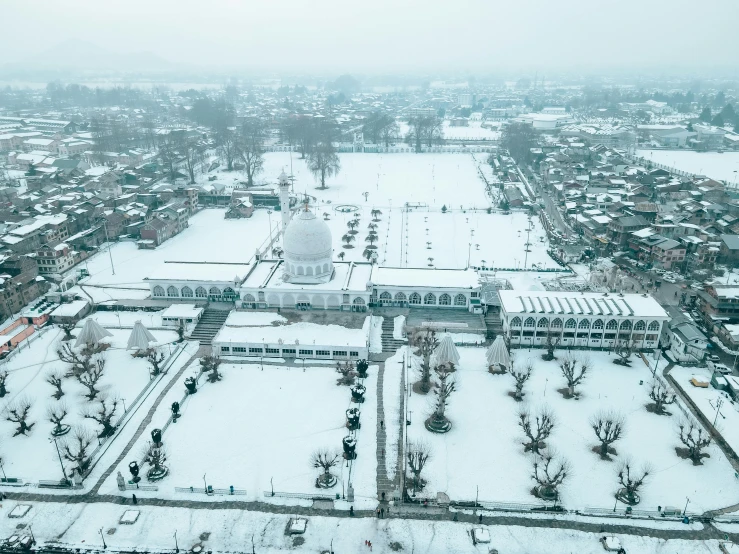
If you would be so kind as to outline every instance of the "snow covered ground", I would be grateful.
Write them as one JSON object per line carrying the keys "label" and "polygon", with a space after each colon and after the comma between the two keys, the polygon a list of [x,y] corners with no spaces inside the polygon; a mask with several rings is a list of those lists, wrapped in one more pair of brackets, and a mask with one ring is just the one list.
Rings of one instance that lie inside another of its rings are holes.
{"label": "snow covered ground", "polygon": [[[81,411],[90,405],[84,395],[88,390],[72,378],[65,379],[63,384],[64,396],[58,401],[51,396],[55,389],[46,382],[47,375],[55,370],[66,371],[68,366],[59,360],[56,353],[61,344],[63,333],[60,329],[52,327],[45,330],[40,337],[18,350],[2,368],[10,373],[6,384],[10,393],[0,400],[0,410],[4,409],[22,399],[29,399],[32,403],[28,421],[36,424],[27,435],[12,436],[16,426],[3,417],[0,421],[0,435],[3,439],[2,461],[6,475],[34,482],[41,480],[58,480],[62,478],[60,464],[54,444],[49,438],[53,425],[47,420],[46,411],[49,406],[66,405],[68,414],[64,421],[72,427],[72,432],[79,427],[94,431],[98,429],[98,423],[82,417]],[[103,354],[106,360],[105,371],[96,388],[111,398],[118,397],[129,407],[144,388],[150,383],[149,366],[145,359],[132,357],[131,352],[125,350],[130,330],[109,329],[113,336],[106,339],[112,346]],[[151,331],[161,344],[177,340],[176,332],[155,330]],[[117,420],[124,411],[119,404]],[[72,463],[65,462],[68,472]]]}
{"label": "snow covered ground", "polygon": [[651,161],[700,175],[705,175],[710,178],[726,181],[731,185],[735,186],[739,177],[739,152],[727,152],[723,153],[713,152],[699,152],[687,150],[638,150],[637,155]]}
{"label": "snow covered ground", "polygon": [[[465,523],[395,519],[309,517],[303,545],[293,545],[293,538],[284,534],[291,515],[232,509],[194,509],[147,506],[122,506],[111,504],[79,504],[31,503],[32,508],[23,519],[4,518],[17,503],[5,501],[0,509],[0,534],[5,537],[26,532],[15,527],[20,523],[32,523],[34,535],[40,546],[51,544],[87,549],[102,549],[101,528],[109,550],[130,550],[144,546],[151,550],[174,551],[174,534],[176,530],[179,548],[189,552],[196,544],[204,550],[216,552],[251,552],[252,539],[255,551],[261,554],[276,554],[288,551],[316,553],[326,551],[332,546],[336,553],[370,552],[363,541],[371,540],[374,554],[393,552],[389,544],[396,542],[402,547],[401,552],[421,552],[429,554],[486,554],[492,547],[505,554],[525,554],[546,552],[595,554],[603,551],[598,534],[552,528],[537,528],[497,525],[487,526],[492,540],[490,544],[473,545],[469,534],[473,526]],[[678,552],[682,554],[718,553],[718,541],[665,540],[646,537],[618,535],[622,545],[628,553],[659,554]],[[120,526],[119,521],[125,511],[134,508],[140,512],[136,524]]]}
{"label": "snow covered ground", "polygon": [[[735,503],[739,489],[732,467],[715,444],[709,448],[711,457],[699,468],[676,456],[675,447],[681,446],[675,432],[680,408],[673,406],[673,417],[654,415],[646,410],[651,372],[641,360],[635,359],[632,368],[623,368],[612,363],[613,356],[603,352],[588,352],[594,367],[581,386],[582,395],[579,400],[565,399],[557,390],[566,385],[556,362],[543,362],[540,357],[543,350],[513,350],[518,365],[523,366],[530,357],[536,368],[525,388],[525,403],[516,403],[507,393],[513,390],[513,379],[508,375],[491,375],[486,369],[484,348],[459,348],[461,360],[456,376],[457,390],[451,397],[448,416],[453,423],[452,431],[442,436],[428,432],[422,424],[430,412],[431,396],[411,395],[409,407],[412,412],[412,425],[408,428],[410,440],[424,440],[432,446],[432,457],[424,471],[429,483],[427,490],[431,495],[444,490],[452,499],[473,500],[478,486],[480,499],[498,502],[537,503],[530,493],[532,487],[530,454],[524,452],[522,444],[524,438],[518,426],[517,413],[523,406],[535,410],[547,405],[554,413],[558,423],[547,444],[571,462],[573,472],[562,490],[562,501],[567,508],[591,507],[612,508],[617,485],[616,472],[620,461],[630,457],[639,467],[647,461],[653,466],[653,472],[641,493],[640,509],[656,510],[658,505],[683,505],[686,496],[690,498],[690,511],[701,512]],[[590,416],[599,410],[615,408],[626,416],[626,435],[614,445],[619,454],[614,461],[602,461],[591,449],[597,442],[589,423]],[[410,378],[417,381],[419,375],[412,371]],[[560,350],[558,356],[561,360],[566,354]]]}
{"label": "snow covered ground", "polygon": [[[274,491],[307,494],[342,494],[342,482],[330,490],[317,489],[314,484],[319,471],[310,464],[311,453],[321,448],[341,450],[342,438],[347,435],[345,410],[359,405],[361,410],[361,429],[357,432],[358,456],[349,469],[344,462],[332,471],[347,485],[351,481],[355,490],[355,508],[376,501],[376,390],[377,366],[370,366],[365,402],[360,405],[351,403],[349,387],[336,385],[337,373],[334,366],[300,368],[283,366],[252,364],[225,364],[221,366],[223,380],[214,384],[201,377],[197,393],[182,403],[180,419],[165,431],[163,442],[168,452],[169,476],[158,483],[157,497],[171,497],[175,495],[174,487],[194,487],[200,491],[205,473],[209,485],[218,488],[246,489],[246,496],[231,497],[238,500],[284,501],[279,498],[265,498],[263,494],[274,486]],[[153,428],[162,428],[169,417],[171,402],[183,400],[184,386],[175,386],[170,391],[132,451],[137,454],[146,446]],[[101,493],[117,493],[114,471],[101,489]],[[127,459],[118,469],[128,478]],[[196,372],[198,366],[194,362],[186,376]],[[198,495],[186,495],[189,499],[198,500]]]}

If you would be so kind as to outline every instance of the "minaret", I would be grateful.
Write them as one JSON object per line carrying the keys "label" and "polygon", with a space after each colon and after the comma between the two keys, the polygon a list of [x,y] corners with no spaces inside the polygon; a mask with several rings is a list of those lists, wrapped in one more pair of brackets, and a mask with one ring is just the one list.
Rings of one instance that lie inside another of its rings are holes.
{"label": "minaret", "polygon": [[284,233],[291,218],[289,193],[290,183],[287,176],[283,170],[279,176],[280,200],[280,204],[282,224],[282,232]]}

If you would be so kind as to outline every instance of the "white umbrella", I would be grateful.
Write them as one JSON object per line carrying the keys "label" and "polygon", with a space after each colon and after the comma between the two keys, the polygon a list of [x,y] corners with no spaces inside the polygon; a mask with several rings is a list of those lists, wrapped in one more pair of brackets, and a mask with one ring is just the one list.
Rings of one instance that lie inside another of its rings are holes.
{"label": "white umbrella", "polygon": [[506,370],[510,369],[510,358],[509,353],[502,335],[498,335],[486,352],[486,359],[489,367],[496,366],[503,366]]}
{"label": "white umbrella", "polygon": [[88,344],[96,344],[106,337],[112,336],[112,334],[98,324],[96,320],[88,318],[85,323],[82,330],[78,336],[74,347],[79,347]]}
{"label": "white umbrella", "polygon": [[435,366],[452,363],[456,367],[459,363],[460,357],[451,335],[446,333],[442,338],[432,355],[433,365]]}
{"label": "white umbrella", "polygon": [[146,350],[149,346],[150,341],[155,343],[156,339],[150,331],[144,326],[139,319],[135,323],[130,336],[129,337],[127,345],[127,349]]}

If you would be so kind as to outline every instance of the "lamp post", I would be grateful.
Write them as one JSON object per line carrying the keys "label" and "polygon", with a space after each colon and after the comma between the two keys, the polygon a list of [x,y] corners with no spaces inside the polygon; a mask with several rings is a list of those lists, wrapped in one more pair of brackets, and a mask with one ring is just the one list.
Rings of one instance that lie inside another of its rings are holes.
{"label": "lamp post", "polygon": [[207,495],[207,493],[208,491],[206,479],[206,475],[205,472],[203,476],[204,486],[204,490]]}
{"label": "lamp post", "polygon": [[687,508],[689,502],[689,498],[687,496],[686,498],[686,503],[683,512],[683,514],[681,515],[685,516]]}
{"label": "lamp post", "polygon": [[108,242],[108,250],[111,264],[112,274],[113,275],[115,275],[115,271],[112,257],[111,246],[108,235],[107,227],[107,223],[103,218],[103,223],[106,239],[107,244]]}
{"label": "lamp post", "polygon": [[267,211],[269,219],[269,234],[270,244],[271,246],[272,234],[271,217],[272,211],[273,210],[269,209]]}
{"label": "lamp post", "polygon": [[174,533],[175,545],[175,552],[179,554],[179,550],[177,538],[177,532],[175,529]]}
{"label": "lamp post", "polygon": [[107,549],[107,545],[105,541],[102,526],[99,530],[99,532],[103,542],[103,548],[106,549]]}
{"label": "lamp post", "polygon": [[68,482],[61,455],[58,445],[57,438],[55,437],[51,437],[50,440],[54,442],[57,452],[59,461],[63,476],[63,481],[65,484]]}
{"label": "lamp post", "polygon": [[3,477],[3,481],[7,482],[7,477],[4,470],[4,466],[2,462],[2,459],[0,459],[0,468],[2,471]]}

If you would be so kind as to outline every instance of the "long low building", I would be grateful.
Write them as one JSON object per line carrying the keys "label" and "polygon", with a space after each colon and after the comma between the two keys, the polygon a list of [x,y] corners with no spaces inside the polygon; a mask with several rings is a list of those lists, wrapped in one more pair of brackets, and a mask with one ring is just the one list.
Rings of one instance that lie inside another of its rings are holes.
{"label": "long low building", "polygon": [[512,346],[545,346],[550,336],[562,346],[597,348],[607,348],[627,342],[638,349],[653,349],[658,347],[662,329],[669,316],[654,298],[648,295],[605,293],[502,290],[499,293],[501,305],[501,320],[504,333]]}

